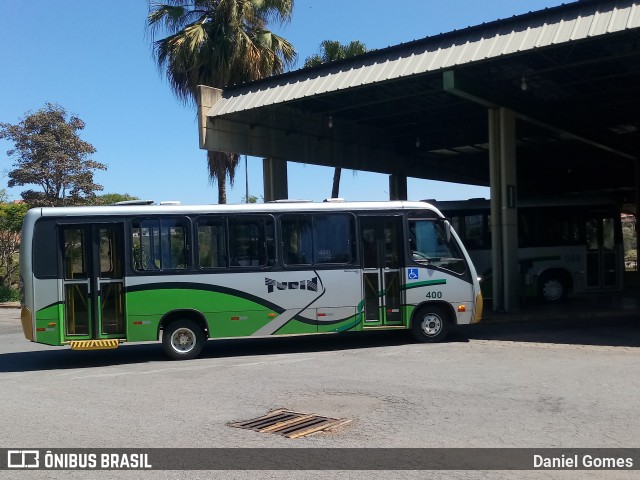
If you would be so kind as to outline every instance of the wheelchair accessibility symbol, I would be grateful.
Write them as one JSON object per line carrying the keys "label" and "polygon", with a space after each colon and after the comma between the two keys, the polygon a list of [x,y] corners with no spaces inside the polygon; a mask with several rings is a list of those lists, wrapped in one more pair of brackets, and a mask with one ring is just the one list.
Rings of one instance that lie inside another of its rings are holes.
{"label": "wheelchair accessibility symbol", "polygon": [[417,280],[419,277],[419,270],[416,268],[409,268],[407,273],[409,281],[410,280]]}

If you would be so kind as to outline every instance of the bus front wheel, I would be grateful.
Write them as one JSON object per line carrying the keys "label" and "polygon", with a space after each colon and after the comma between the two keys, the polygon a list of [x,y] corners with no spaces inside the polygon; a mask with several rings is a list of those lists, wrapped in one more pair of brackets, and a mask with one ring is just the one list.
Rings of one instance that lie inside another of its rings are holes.
{"label": "bus front wheel", "polygon": [[430,305],[421,308],[417,311],[413,318],[411,330],[414,338],[419,342],[428,343],[434,343],[442,341],[448,335],[450,327],[450,318],[446,311],[443,307],[435,305]]}
{"label": "bus front wheel", "polygon": [[165,352],[171,358],[175,360],[183,360],[192,359],[198,356],[201,352],[204,346],[206,339],[205,333],[196,323],[191,320],[176,320],[165,327],[162,337],[162,341]]}

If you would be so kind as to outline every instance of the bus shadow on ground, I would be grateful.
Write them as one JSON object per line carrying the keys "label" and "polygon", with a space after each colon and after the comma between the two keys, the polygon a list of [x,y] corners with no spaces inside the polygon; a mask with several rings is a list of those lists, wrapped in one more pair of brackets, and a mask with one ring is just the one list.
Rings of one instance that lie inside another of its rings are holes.
{"label": "bus shadow on ground", "polygon": [[[377,331],[323,335],[311,335],[259,338],[216,339],[208,341],[198,359],[207,359],[284,354],[291,353],[308,353],[326,351],[336,351],[405,345],[415,343],[407,331]],[[160,343],[146,343],[144,344],[124,344],[115,350],[72,351],[68,348],[52,347],[52,350],[43,350],[0,354],[0,372],[18,372],[75,369],[155,362],[163,362],[176,367],[182,362],[172,362],[166,355]],[[451,341],[467,341],[461,338],[455,338]]]}
{"label": "bus shadow on ground", "polygon": [[[474,340],[503,341],[594,346],[640,347],[640,320],[634,317],[603,319],[548,320],[488,323],[458,327],[445,342],[449,343],[464,343]],[[208,342],[199,358],[208,359],[301,353],[324,352],[397,346],[415,344],[408,332],[395,330],[336,334],[338,335],[313,335],[260,338],[247,338],[212,340]],[[126,344],[115,350],[84,351],[78,352],[65,348],[54,347],[48,350],[0,354],[0,372],[17,372],[78,369],[155,362],[161,362],[175,366],[181,363],[169,360],[159,343]]]}

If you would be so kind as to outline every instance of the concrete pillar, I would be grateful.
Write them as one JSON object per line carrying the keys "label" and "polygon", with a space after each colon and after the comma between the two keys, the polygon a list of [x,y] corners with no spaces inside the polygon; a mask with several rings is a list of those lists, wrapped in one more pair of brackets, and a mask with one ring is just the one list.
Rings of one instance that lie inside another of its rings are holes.
{"label": "concrete pillar", "polygon": [[500,108],[500,151],[501,173],[501,208],[503,263],[504,297],[504,311],[516,311],[519,307],[520,287],[518,249],[518,232],[516,160],[516,145],[515,116],[513,111],[505,108]]}
{"label": "concrete pillar", "polygon": [[501,214],[501,192],[500,143],[500,120],[499,109],[488,109],[489,141],[490,177],[490,226],[492,245],[492,302],[494,311],[502,311],[504,302],[503,299],[503,278],[502,255]]}
{"label": "concrete pillar", "polygon": [[[640,160],[636,160],[635,165],[635,209],[634,213],[635,217],[635,223],[636,245],[635,244],[636,252],[636,265],[635,270],[636,272],[640,271],[638,267],[640,260],[640,193]],[[624,278],[624,272],[623,275]]]}
{"label": "concrete pillar", "polygon": [[515,117],[512,111],[504,108],[489,109],[490,180],[491,205],[492,268],[493,278],[493,307],[495,311],[501,310],[510,311],[517,310],[519,305],[519,277],[517,220],[516,153]]}
{"label": "concrete pillar", "polygon": [[270,158],[265,158],[263,161],[263,173],[264,195],[265,202],[277,200],[288,199],[288,193],[287,163],[286,160]]}
{"label": "concrete pillar", "polygon": [[390,200],[408,200],[407,187],[407,175],[391,174],[389,177],[389,190]]}
{"label": "concrete pillar", "polygon": [[219,101],[222,96],[223,91],[216,88],[204,86],[197,86],[196,95],[198,114],[199,140],[201,149],[206,149],[207,128],[211,121],[207,116],[207,114],[215,104]]}

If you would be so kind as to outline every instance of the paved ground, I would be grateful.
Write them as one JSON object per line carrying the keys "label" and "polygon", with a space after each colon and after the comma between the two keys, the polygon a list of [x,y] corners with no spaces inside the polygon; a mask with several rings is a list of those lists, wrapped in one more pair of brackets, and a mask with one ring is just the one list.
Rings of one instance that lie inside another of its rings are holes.
{"label": "paved ground", "polygon": [[[421,447],[637,447],[640,443],[638,400],[640,396],[640,325],[635,315],[583,318],[491,323],[460,329],[448,342],[436,345],[416,345],[402,332],[379,332],[355,335],[209,341],[202,358],[187,362],[168,362],[159,344],[126,345],[115,351],[79,352],[29,343],[22,336],[17,309],[0,309],[0,410],[2,414],[0,448],[127,447]],[[353,420],[335,431],[296,440],[228,427],[227,423],[260,416],[277,407]],[[340,478],[634,478],[633,472],[345,472]],[[103,478],[337,478],[336,472],[288,472],[102,472]],[[57,472],[58,478],[94,478],[82,472]],[[23,478],[51,478],[56,472],[31,472]]]}

